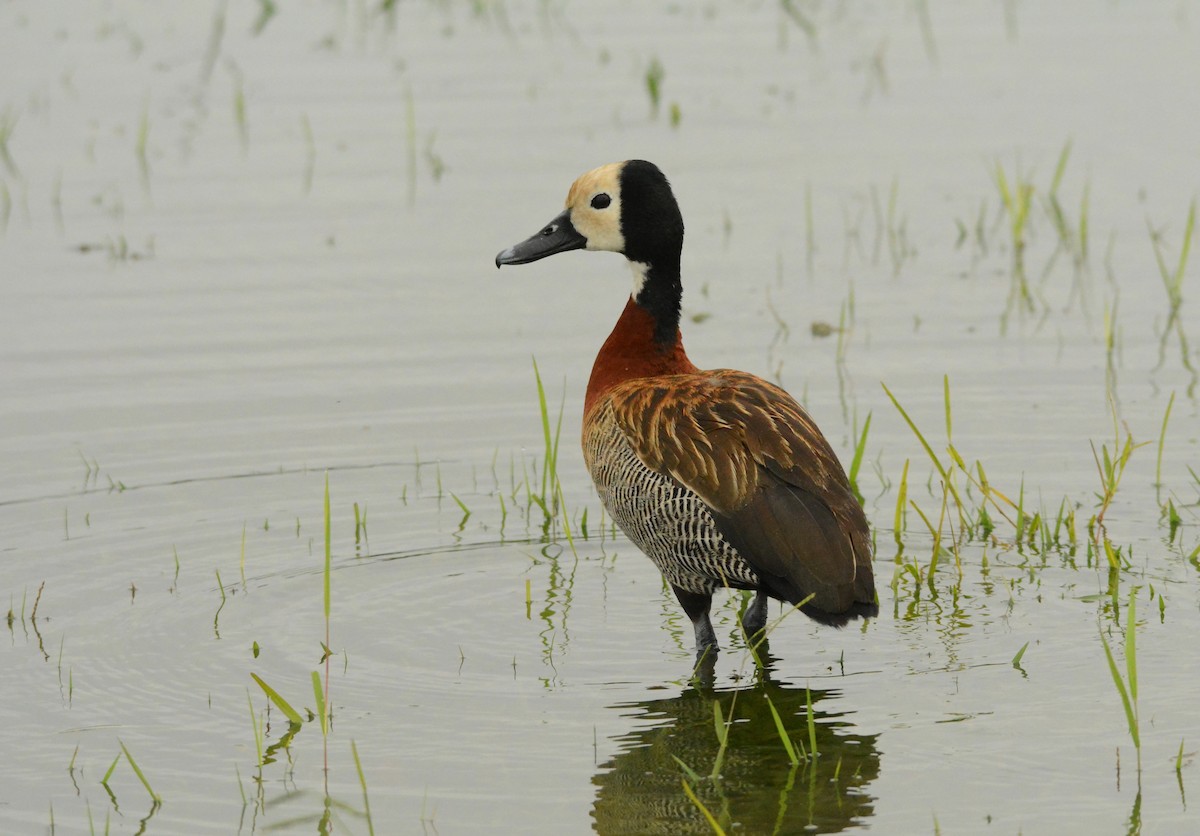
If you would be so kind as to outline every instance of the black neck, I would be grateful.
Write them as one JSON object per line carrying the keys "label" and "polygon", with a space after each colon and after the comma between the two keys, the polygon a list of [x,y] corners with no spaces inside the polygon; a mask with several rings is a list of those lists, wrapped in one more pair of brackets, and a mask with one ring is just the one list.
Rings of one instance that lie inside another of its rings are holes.
{"label": "black neck", "polygon": [[680,323],[682,290],[679,263],[677,259],[664,266],[658,263],[651,264],[645,272],[645,280],[640,291],[635,298],[635,302],[650,314],[654,322],[654,343],[665,351],[671,348],[675,345]]}
{"label": "black neck", "polygon": [[684,226],[681,214],[668,182],[656,165],[640,160],[632,160],[625,163],[621,176],[622,204],[621,227],[625,245],[623,252],[630,261],[646,265],[645,280],[634,301],[652,316],[654,323],[654,343],[665,352],[677,343],[682,291],[680,277],[681,254],[684,236]]}

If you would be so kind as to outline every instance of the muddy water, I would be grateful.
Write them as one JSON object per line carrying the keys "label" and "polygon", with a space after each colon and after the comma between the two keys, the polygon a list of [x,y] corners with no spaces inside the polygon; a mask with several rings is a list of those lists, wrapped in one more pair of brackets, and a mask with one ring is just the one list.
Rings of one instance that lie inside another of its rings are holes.
{"label": "muddy water", "polygon": [[[1172,322],[1153,242],[1174,270],[1200,171],[1196,147],[1198,36],[1187,6],[877,6],[402,4],[391,14],[358,4],[309,2],[260,21],[255,3],[15,5],[0,11],[0,286],[0,590],[11,602],[0,710],[0,823],[4,832],[228,833],[368,830],[363,783],[375,832],[707,832],[680,780],[731,830],[790,833],[871,827],[883,832],[1186,832],[1195,780],[1194,639],[1198,625],[1197,430],[1195,319],[1186,302]],[[737,635],[733,600],[715,618],[725,650],[712,671],[692,681],[690,629],[648,562],[604,525],[574,444],[587,368],[628,292],[620,258],[576,253],[496,275],[491,257],[554,215],[573,176],[597,164],[633,156],[655,159],[672,178],[687,221],[685,337],[698,364],[741,367],[779,380],[804,400],[847,462],[867,414],[873,416],[860,481],[878,540],[879,620],[839,633],[788,617],[773,634],[767,668],[757,670]],[[936,527],[943,496],[924,450],[878,384],[886,383],[942,458],[946,457],[943,376],[951,381],[954,446],[999,488],[1053,521],[1062,506],[1077,512],[1077,544],[1017,548],[1009,525],[928,571],[935,540],[911,505],[897,549],[894,509],[906,459],[909,496]],[[547,536],[527,486],[541,484],[542,436],[531,355],[564,413],[560,473],[574,537]],[[1173,392],[1159,481],[1156,443],[1135,450],[1105,520],[1122,569],[1086,545],[1100,487],[1091,445],[1114,450],[1112,404],[1135,440],[1156,442]],[[331,491],[330,735],[308,721],[294,733],[249,675],[256,673],[304,715],[323,656],[324,474]],[[1142,775],[1099,638],[1103,630],[1122,661],[1125,602],[1137,587]],[[1021,282],[995,171],[1034,186]],[[819,750],[814,764],[791,768],[767,700],[798,746]],[[714,728],[714,703],[732,724],[723,755]],[[1173,538],[1160,512],[1169,500],[1183,521]],[[162,803],[155,804],[122,751],[123,744]],[[1193,260],[1181,286],[1188,301],[1198,280]],[[657,107],[645,78],[661,66]],[[1055,232],[1053,196],[1069,232]]]}

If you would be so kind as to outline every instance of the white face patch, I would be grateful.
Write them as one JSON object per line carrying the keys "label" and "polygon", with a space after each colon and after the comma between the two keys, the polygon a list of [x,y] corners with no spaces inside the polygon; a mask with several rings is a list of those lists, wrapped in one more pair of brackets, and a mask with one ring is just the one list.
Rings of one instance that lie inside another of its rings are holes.
{"label": "white face patch", "polygon": [[566,203],[574,228],[587,240],[586,249],[591,250],[623,253],[625,244],[621,229],[621,205],[619,181],[623,163],[614,163],[597,168],[579,177],[571,187]]}

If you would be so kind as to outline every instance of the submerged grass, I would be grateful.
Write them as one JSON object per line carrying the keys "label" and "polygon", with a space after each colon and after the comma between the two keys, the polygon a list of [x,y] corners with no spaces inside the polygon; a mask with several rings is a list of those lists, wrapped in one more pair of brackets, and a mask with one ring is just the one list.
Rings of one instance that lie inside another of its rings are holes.
{"label": "submerged grass", "polygon": [[1033,298],[1026,278],[1025,259],[1030,211],[1033,204],[1034,184],[1021,173],[1019,164],[1011,174],[1006,172],[1002,163],[997,159],[993,171],[993,179],[999,194],[1008,224],[1009,239],[1012,253],[1013,293],[1028,310],[1033,311]]}
{"label": "submerged grass", "polygon": [[1162,368],[1166,360],[1167,345],[1173,333],[1179,344],[1181,365],[1192,375],[1188,390],[1189,396],[1193,395],[1200,380],[1200,374],[1192,362],[1187,333],[1179,313],[1183,298],[1182,284],[1186,273],[1195,226],[1195,200],[1190,204],[1178,261],[1173,270],[1168,267],[1162,251],[1161,234],[1151,228],[1150,232],[1156,260],[1168,299],[1168,315],[1159,338],[1159,357],[1155,369]]}
{"label": "submerged grass", "polygon": [[[718,743],[718,750],[709,776],[710,780],[717,780],[720,776],[728,747],[730,727],[733,721],[733,702],[730,707],[730,717],[728,723],[723,716],[719,702],[715,698],[712,702],[714,714],[714,727]],[[736,703],[736,692],[734,701]]]}
{"label": "submerged grass", "polygon": [[1141,749],[1136,652],[1136,598],[1137,586],[1130,590],[1125,623],[1125,649],[1126,673],[1123,679],[1103,629],[1100,635],[1109,669],[1122,703],[1130,735],[1136,751],[1138,780],[1140,786],[1141,772]]}
{"label": "submerged grass", "polygon": [[[960,530],[966,531],[969,527],[966,515],[966,504],[961,496],[954,479],[954,468],[960,468],[969,480],[973,478],[951,443],[947,448],[953,462],[948,465],[943,463],[914,421],[885,384],[881,384],[887,396],[916,437],[932,463],[940,479],[940,483],[945,493],[952,497],[960,519]],[[951,426],[948,377],[944,377],[946,423],[948,432]],[[984,496],[986,501],[992,492],[985,491]],[[926,525],[932,529],[926,517]],[[912,502],[914,509],[916,504]]]}
{"label": "submerged grass", "polygon": [[[307,712],[308,718],[277,690],[256,673],[249,674],[270,702],[267,711],[262,714],[256,711],[249,690],[247,696],[254,735],[257,771],[254,781],[258,792],[253,801],[257,813],[266,812],[264,768],[276,762],[280,752],[287,753],[289,780],[294,758],[290,752],[294,737],[306,722],[318,721],[321,733],[324,792],[322,810],[318,813],[293,819],[289,823],[317,822],[319,832],[329,832],[340,811],[348,812],[365,820],[369,833],[375,833],[365,775],[356,743],[351,741],[350,750],[363,799],[362,811],[329,796],[329,739],[332,733],[331,670],[332,563],[332,517],[329,475],[325,473],[323,490],[324,548],[322,580],[324,631],[320,662],[325,668],[312,670],[310,676],[315,709]],[[288,729],[268,746],[267,739],[271,704],[288,720]],[[243,788],[243,804],[250,803]]]}
{"label": "submerged grass", "polygon": [[273,0],[258,0],[259,8],[259,12],[251,28],[252,34],[256,36],[260,35],[277,12],[277,6]]}
{"label": "submerged grass", "polygon": [[367,525],[367,509],[365,501],[360,508],[359,503],[355,502],[353,506],[355,528],[354,532],[355,554],[362,557],[364,548],[369,555],[370,547]]}
{"label": "submerged grass", "polygon": [[[948,462],[942,459],[908,413],[885,385],[884,389],[922,446],[934,467],[930,482],[940,487],[943,511],[952,510],[953,516],[945,522],[950,532],[950,550],[957,556],[956,544],[960,537],[994,539],[998,518],[1010,524],[1012,541],[1019,550],[1029,547],[1042,551],[1058,548],[1074,549],[1078,544],[1076,509],[1082,506],[1066,497],[1062,498],[1055,513],[1029,507],[1023,482],[1015,502],[989,482],[983,463],[977,460],[969,466],[953,443],[948,379],[944,381]],[[1112,403],[1114,437],[1112,445],[1092,443],[1093,456],[1100,479],[1100,490],[1096,492],[1097,510],[1088,520],[1088,530],[1097,546],[1102,542],[1105,517],[1119,489],[1133,453],[1149,442],[1136,442],[1128,428],[1123,429]],[[921,515],[929,532],[936,540],[942,532],[942,523],[933,524],[933,515],[922,512],[911,499],[904,503],[908,490],[907,462],[901,476],[894,528],[898,545],[903,548],[901,534],[905,528],[901,509],[912,506]],[[963,481],[965,490],[957,487],[957,480]],[[1164,515],[1170,510],[1164,505]]]}
{"label": "submerged grass", "polygon": [[234,122],[236,126],[240,143],[243,153],[247,151],[249,144],[249,132],[243,74],[236,65],[230,64],[230,71],[233,79],[232,102],[232,107]]}
{"label": "submerged grass", "polygon": [[656,117],[660,111],[662,92],[662,84],[665,78],[665,70],[658,57],[653,57],[648,65],[644,75],[644,83],[650,101],[652,116]]}
{"label": "submerged grass", "polygon": [[[1073,225],[1059,198],[1059,191],[1070,156],[1073,143],[1069,139],[1061,151],[1049,189],[1044,200],[1044,212],[1050,219],[1058,238],[1059,250],[1067,252],[1071,257],[1077,273],[1087,266],[1089,259],[1089,214],[1090,184],[1085,183],[1082,192],[1078,222]],[[1081,291],[1081,286],[1076,282],[1075,289]]]}
{"label": "submerged grass", "polygon": [[1155,485],[1156,489],[1161,489],[1162,485],[1162,460],[1168,424],[1175,399],[1175,392],[1172,391],[1165,409],[1161,428],[1157,445],[1157,450],[1155,474]]}
{"label": "submerged grass", "polygon": [[695,805],[711,828],[716,836],[725,836],[726,832],[712,813],[696,795],[686,778],[681,779],[683,792],[691,802]]}
{"label": "submerged grass", "polygon": [[116,807],[115,797],[109,783],[122,757],[124,757],[134,773],[151,798],[153,803],[150,814],[154,813],[162,803],[162,798],[153,788],[145,774],[136,761],[132,754],[119,738],[118,743],[121,751],[116,755],[99,783],[105,788]]}
{"label": "submerged grass", "polygon": [[150,129],[149,114],[149,94],[144,98],[135,144],[135,156],[137,163],[143,191],[147,196],[150,192],[150,169],[147,150]]}
{"label": "submerged grass", "polygon": [[[1046,281],[1054,271],[1059,258],[1065,254],[1071,266],[1071,281],[1064,298],[1066,309],[1078,299],[1085,313],[1089,307],[1087,278],[1090,274],[1091,227],[1090,182],[1085,181],[1081,191],[1077,218],[1072,217],[1062,193],[1062,186],[1074,143],[1069,139],[1062,147],[1049,183],[1044,186],[1036,185],[1031,174],[1024,172],[1019,160],[1010,171],[998,158],[992,166],[991,179],[1000,201],[999,220],[1004,223],[1010,258],[1009,271],[1011,283],[1007,301],[1000,319],[1001,333],[1005,333],[1012,313],[1049,315],[1054,308],[1045,297]],[[1055,235],[1054,246],[1041,269],[1038,283],[1031,282],[1028,266],[1034,234],[1035,217],[1049,222]],[[972,239],[977,259],[988,253],[987,206],[985,201],[973,226],[959,219],[957,247]]]}
{"label": "submerged grass", "polygon": [[226,603],[226,593],[219,573],[219,569],[216,569],[215,572],[218,589],[220,596],[220,603],[214,615],[213,625],[215,637],[220,639],[219,626],[219,616]]}
{"label": "submerged grass", "polygon": [[0,113],[0,160],[12,177],[19,178],[20,174],[18,169],[9,149],[9,142],[19,120],[19,113],[10,106],[6,106]]}
{"label": "submerged grass", "polygon": [[351,740],[351,750],[359,782],[362,792],[365,818],[367,823],[369,836],[374,836],[375,831],[371,814],[366,780],[355,741]]}
{"label": "submerged grass", "polygon": [[1179,257],[1174,269],[1168,267],[1162,248],[1162,235],[1152,227],[1149,228],[1156,261],[1167,296],[1170,307],[1170,317],[1167,327],[1172,325],[1183,301],[1182,286],[1190,254],[1192,240],[1194,236],[1196,205],[1194,200],[1189,207]]}
{"label": "submerged grass", "polygon": [[[1015,502],[989,482],[982,461],[969,464],[954,445],[949,378],[944,378],[945,455],[941,454],[884,383],[882,387],[934,466],[929,478],[929,490],[940,506],[934,513],[922,507],[910,492],[909,461],[905,461],[898,484],[892,534],[897,544],[897,572],[909,573],[917,584],[928,581],[933,592],[932,576],[944,558],[953,557],[958,576],[951,588],[958,589],[963,579],[960,544],[969,540],[1000,543],[1007,539],[1018,552],[1062,550],[1065,555],[1072,556],[1079,543],[1075,512],[1084,505],[1064,496],[1054,512],[1031,506],[1023,481]],[[1087,521],[1089,566],[1093,556],[1121,572],[1130,567],[1129,550],[1112,544],[1104,533],[1105,519],[1119,490],[1134,451],[1150,442],[1137,442],[1119,418],[1112,402],[1113,442],[1091,445],[1100,483],[1094,512]],[[933,543],[928,569],[903,559],[907,510],[916,511]],[[1160,515],[1170,528],[1169,537],[1172,543],[1183,523],[1174,501],[1170,499],[1160,504]],[[995,526],[1003,519],[1010,527],[1005,535],[998,532]],[[1161,433],[1165,434],[1171,401],[1169,401]],[[1161,434],[1158,477],[1161,482]],[[893,581],[893,589],[901,578],[898,573]]]}
{"label": "submerged grass", "polygon": [[1113,448],[1111,453],[1107,444],[1102,444],[1098,454],[1094,442],[1090,443],[1101,484],[1101,490],[1097,495],[1099,502],[1098,509],[1089,526],[1094,533],[1103,530],[1104,517],[1116,494],[1133,452],[1150,442],[1135,443],[1129,430],[1125,427],[1125,439],[1122,445],[1120,437],[1120,427],[1115,403],[1110,399],[1110,406],[1113,423]]}

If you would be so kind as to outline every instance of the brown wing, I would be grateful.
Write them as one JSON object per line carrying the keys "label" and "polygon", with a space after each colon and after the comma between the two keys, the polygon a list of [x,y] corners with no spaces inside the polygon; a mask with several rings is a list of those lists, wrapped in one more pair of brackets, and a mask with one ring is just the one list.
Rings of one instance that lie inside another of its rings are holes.
{"label": "brown wing", "polygon": [[728,369],[636,381],[612,390],[616,419],[635,451],[646,465],[679,481],[705,499],[720,530],[776,597],[795,603],[811,594],[815,596],[805,612],[821,620],[844,624],[845,618],[830,617],[856,609],[868,615],[875,602],[868,524],[833,451],[803,408],[783,390],[752,375]]}

